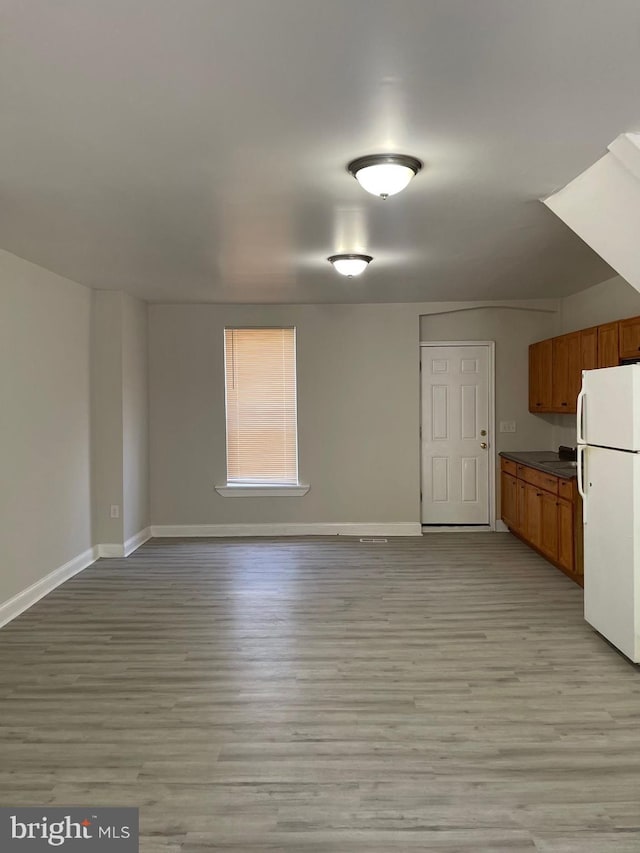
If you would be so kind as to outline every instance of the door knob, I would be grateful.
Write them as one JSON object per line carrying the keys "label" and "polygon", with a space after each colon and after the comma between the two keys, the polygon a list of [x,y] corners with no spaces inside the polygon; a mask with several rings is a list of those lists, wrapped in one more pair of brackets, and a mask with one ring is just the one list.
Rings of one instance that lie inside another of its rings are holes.
{"label": "door knob", "polygon": [[487,443],[485,442],[481,442],[480,446],[482,449],[486,449],[487,447]]}

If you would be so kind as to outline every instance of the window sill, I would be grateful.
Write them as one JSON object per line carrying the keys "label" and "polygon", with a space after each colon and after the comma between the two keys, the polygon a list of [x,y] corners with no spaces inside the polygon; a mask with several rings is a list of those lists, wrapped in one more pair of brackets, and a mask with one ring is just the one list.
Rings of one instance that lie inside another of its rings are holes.
{"label": "window sill", "polygon": [[226,497],[293,497],[305,495],[310,490],[310,485],[306,484],[301,484],[293,486],[285,485],[239,485],[226,485],[216,485],[215,489],[221,496]]}

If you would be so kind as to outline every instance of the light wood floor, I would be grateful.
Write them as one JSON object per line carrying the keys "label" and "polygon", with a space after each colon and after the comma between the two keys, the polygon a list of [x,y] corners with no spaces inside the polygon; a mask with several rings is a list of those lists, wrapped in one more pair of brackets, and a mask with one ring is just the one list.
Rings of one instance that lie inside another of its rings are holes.
{"label": "light wood floor", "polygon": [[377,853],[395,851],[594,853],[640,852],[640,674],[582,622],[582,590],[509,534],[431,535],[373,546],[348,539],[264,540],[154,540],[126,560],[101,560],[0,631],[0,802],[9,805],[139,805],[143,853],[202,853],[206,851],[314,853]]}

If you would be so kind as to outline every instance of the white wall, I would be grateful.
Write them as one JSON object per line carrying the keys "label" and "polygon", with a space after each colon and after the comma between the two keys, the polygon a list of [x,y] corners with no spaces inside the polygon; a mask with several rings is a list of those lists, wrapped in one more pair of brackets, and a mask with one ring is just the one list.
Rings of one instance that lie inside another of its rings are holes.
{"label": "white wall", "polygon": [[0,480],[0,541],[3,547],[0,562],[0,604],[91,547],[90,442],[90,290],[0,250]]}
{"label": "white wall", "polygon": [[633,133],[623,133],[607,146],[608,152],[564,187],[544,200],[545,204],[609,265],[640,291],[640,264],[638,250],[638,222],[640,218],[640,135]]}
{"label": "white wall", "polygon": [[[475,306],[479,303],[437,304],[282,306],[149,305],[150,386],[151,521],[154,525],[313,522],[420,522],[419,381],[420,314],[440,314],[421,325],[439,339],[462,336],[462,324],[471,338],[499,338],[498,367],[510,390],[500,396],[501,413],[520,423],[522,441],[541,443],[548,432],[526,412],[527,340],[552,335],[555,301],[514,304],[545,309],[546,313],[521,311],[516,315],[473,311],[454,321],[449,312]],[[226,325],[295,325],[298,331],[300,478],[312,485],[308,494],[300,498],[222,498],[213,486],[226,480],[223,354],[223,330]],[[512,331],[514,322],[523,324],[518,334]],[[511,396],[517,395],[517,404],[510,405]]]}
{"label": "white wall", "polygon": [[123,293],[122,314],[122,424],[123,510],[123,533],[125,541],[149,526],[149,465],[148,442],[148,351],[147,328],[147,304],[135,298]]}
{"label": "white wall", "polygon": [[[123,546],[128,539],[147,527],[149,523],[149,508],[147,333],[147,307],[145,303],[119,291],[93,291],[92,307],[92,441],[93,525],[94,543]],[[111,518],[110,509],[113,504],[119,507],[119,518]]]}
{"label": "white wall", "polygon": [[[76,570],[91,561],[93,544],[122,544],[148,525],[148,425],[146,304],[118,292],[95,292],[0,250],[0,480],[0,606],[73,560]],[[121,505],[121,518],[111,520],[109,510],[111,503]],[[0,620],[15,613],[24,605],[13,604],[0,614]]]}
{"label": "white wall", "polygon": [[[124,540],[122,508],[123,482],[123,457],[122,344],[122,296],[120,292],[104,291],[92,291],[91,397],[92,459],[93,544],[122,544]],[[110,505],[120,506],[120,517],[115,519],[110,516]]]}
{"label": "white wall", "polygon": [[[292,522],[377,522],[418,521],[419,515],[418,417],[418,318],[408,318],[406,306],[386,305],[330,306],[280,306],[150,305],[150,340],[151,512],[153,524],[184,524]],[[224,326],[241,325],[294,325],[297,329],[298,405],[300,479],[312,485],[308,495],[298,498],[223,498],[214,491],[214,484],[226,482],[223,346]]]}
{"label": "white wall", "polygon": [[560,300],[560,333],[569,332],[633,316],[640,315],[640,293],[621,277],[617,276],[613,278]]}

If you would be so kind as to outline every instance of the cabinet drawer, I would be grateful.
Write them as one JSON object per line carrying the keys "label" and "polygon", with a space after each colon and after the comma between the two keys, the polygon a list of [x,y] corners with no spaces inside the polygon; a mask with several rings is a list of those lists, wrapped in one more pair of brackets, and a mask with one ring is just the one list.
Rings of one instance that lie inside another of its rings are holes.
{"label": "cabinet drawer", "polygon": [[525,466],[518,465],[518,477],[537,487],[545,490],[554,494],[558,494],[558,478],[552,475],[547,474],[541,471]]}
{"label": "cabinet drawer", "polygon": [[570,480],[566,479],[558,478],[558,492],[559,496],[568,500],[571,501],[574,499],[574,480]]}
{"label": "cabinet drawer", "polygon": [[501,470],[513,476],[517,476],[517,464],[513,461],[501,457]]}

